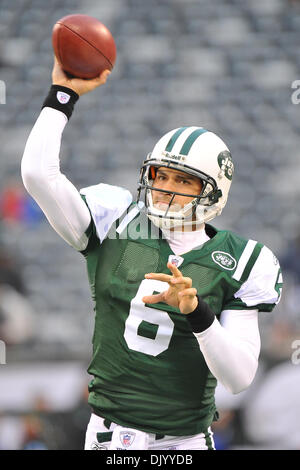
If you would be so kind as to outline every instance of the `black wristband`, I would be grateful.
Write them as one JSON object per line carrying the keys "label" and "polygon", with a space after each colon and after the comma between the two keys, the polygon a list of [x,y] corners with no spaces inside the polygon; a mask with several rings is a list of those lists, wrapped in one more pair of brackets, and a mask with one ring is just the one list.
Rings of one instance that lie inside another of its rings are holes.
{"label": "black wristband", "polygon": [[198,305],[194,311],[186,315],[186,317],[189,322],[194,333],[198,333],[203,331],[207,329],[213,322],[215,318],[215,314],[214,313],[206,302],[201,299],[201,297],[197,295],[198,301]]}
{"label": "black wristband", "polygon": [[73,112],[74,106],[78,99],[79,99],[79,95],[73,90],[69,88],[63,86],[57,85],[52,85],[48,94],[42,106],[42,110],[45,107],[50,107],[58,110],[63,112],[69,120]]}

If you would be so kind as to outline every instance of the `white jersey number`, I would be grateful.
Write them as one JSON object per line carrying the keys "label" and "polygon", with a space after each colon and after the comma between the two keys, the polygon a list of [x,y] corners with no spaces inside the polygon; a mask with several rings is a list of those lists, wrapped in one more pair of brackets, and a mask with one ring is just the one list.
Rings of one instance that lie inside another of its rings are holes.
{"label": "white jersey number", "polygon": [[[167,313],[167,312],[160,310],[146,307],[142,299],[145,295],[152,295],[153,291],[162,292],[168,288],[168,284],[164,282],[150,279],[144,279],[141,283],[136,295],[131,302],[129,315],[126,321],[124,336],[127,344],[130,349],[144,353],[149,355],[156,356],[166,350],[167,350],[174,330],[174,324]],[[138,328],[143,321],[159,326],[154,339],[145,337],[138,334]]]}

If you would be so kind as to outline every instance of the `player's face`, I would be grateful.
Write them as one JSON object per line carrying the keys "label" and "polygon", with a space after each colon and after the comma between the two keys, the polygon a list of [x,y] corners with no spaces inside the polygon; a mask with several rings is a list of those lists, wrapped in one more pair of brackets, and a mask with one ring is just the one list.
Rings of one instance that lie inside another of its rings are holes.
{"label": "player's face", "polygon": [[[177,170],[163,167],[157,169],[156,175],[153,183],[153,187],[173,192],[177,192],[189,194],[197,196],[199,195],[202,189],[202,183],[200,179],[196,177]],[[166,210],[172,197],[172,194],[156,191],[152,191],[152,196],[154,207],[162,210]],[[194,197],[190,197],[175,195],[171,207],[171,211],[177,211],[194,199]]]}

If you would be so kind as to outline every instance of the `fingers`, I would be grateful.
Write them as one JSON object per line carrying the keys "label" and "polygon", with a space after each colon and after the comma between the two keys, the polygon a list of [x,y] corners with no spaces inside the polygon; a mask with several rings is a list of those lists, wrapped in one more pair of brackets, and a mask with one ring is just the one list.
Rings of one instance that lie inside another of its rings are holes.
{"label": "fingers", "polygon": [[180,297],[184,297],[186,296],[191,297],[195,297],[197,294],[197,289],[193,288],[189,288],[185,289],[179,292],[178,294]]}
{"label": "fingers", "polygon": [[170,281],[172,285],[175,284],[184,284],[188,287],[191,287],[192,285],[192,279],[188,277],[183,277],[182,274],[178,268],[173,264],[169,262],[168,261],[167,266],[171,271],[174,277],[172,277],[171,281]]}
{"label": "fingers", "polygon": [[156,294],[148,296],[144,296],[142,299],[143,302],[146,303],[152,304],[156,303],[163,302],[165,298],[165,293],[159,293],[161,294]]}
{"label": "fingers", "polygon": [[90,79],[90,83],[95,85],[98,86],[106,83],[107,79],[111,72],[109,69],[107,69],[103,71],[102,70],[101,74],[93,79]]}
{"label": "fingers", "polygon": [[105,83],[108,77],[111,73],[111,70],[107,69],[105,69],[100,75],[101,80],[105,80]]}
{"label": "fingers", "polygon": [[146,275],[145,273],[145,278],[148,279],[153,279],[169,283],[172,278],[173,277],[167,274],[161,273],[147,273]]}
{"label": "fingers", "polygon": [[83,79],[76,77],[68,77],[62,68],[56,56],[54,56],[54,64],[52,72],[52,83],[68,87],[74,90],[79,95],[86,93],[93,90],[99,86],[106,83],[107,79],[111,72],[109,69],[105,69],[101,74],[93,79]]}
{"label": "fingers", "polygon": [[65,75],[65,74],[56,56],[54,56],[53,72],[57,73],[61,73],[61,74]]}
{"label": "fingers", "polygon": [[171,282],[172,285],[177,284],[184,284],[188,287],[191,287],[192,285],[192,279],[188,277],[184,277],[180,276],[181,277],[172,278],[170,282]]}
{"label": "fingers", "polygon": [[55,55],[54,58],[54,63],[52,73],[52,80],[53,84],[62,84],[62,85],[67,81],[67,77],[61,66],[58,61]]}
{"label": "fingers", "polygon": [[194,288],[183,289],[178,295],[179,301],[179,307],[180,311],[184,314],[188,314],[192,312],[196,309],[198,305],[197,290]]}
{"label": "fingers", "polygon": [[171,285],[181,284],[185,284],[188,288],[192,286],[192,279],[188,277],[183,277],[180,271],[175,267],[177,271],[175,275],[175,269],[174,272],[174,278],[173,276],[162,273],[151,273],[145,274],[145,278],[149,279],[153,279],[169,283]]}
{"label": "fingers", "polygon": [[109,69],[107,69],[103,71],[102,70],[101,74],[93,79],[89,79],[90,85],[93,88],[102,85],[106,83],[107,79],[111,72]]}
{"label": "fingers", "polygon": [[177,277],[181,276],[181,272],[179,270],[175,265],[175,264],[169,262],[168,261],[167,266],[175,277]]}

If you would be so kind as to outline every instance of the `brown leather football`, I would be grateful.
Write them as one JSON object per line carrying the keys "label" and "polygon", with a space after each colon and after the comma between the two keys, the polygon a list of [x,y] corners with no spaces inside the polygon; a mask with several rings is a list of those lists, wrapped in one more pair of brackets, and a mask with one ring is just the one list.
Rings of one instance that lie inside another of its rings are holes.
{"label": "brown leather football", "polygon": [[116,59],[116,47],[114,39],[111,33],[106,26],[96,19],[87,15],[77,14],[72,14],[64,17],[57,21],[53,28],[52,41],[54,52],[63,70],[72,76],[87,79],[94,78],[106,69],[112,70]]}

